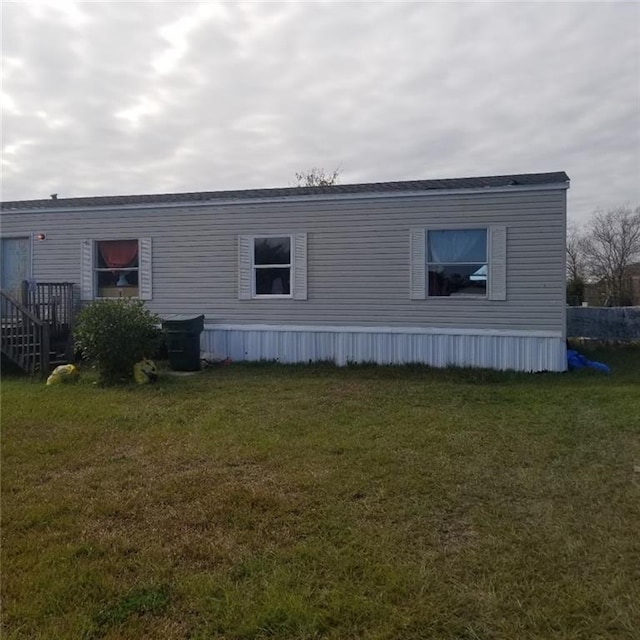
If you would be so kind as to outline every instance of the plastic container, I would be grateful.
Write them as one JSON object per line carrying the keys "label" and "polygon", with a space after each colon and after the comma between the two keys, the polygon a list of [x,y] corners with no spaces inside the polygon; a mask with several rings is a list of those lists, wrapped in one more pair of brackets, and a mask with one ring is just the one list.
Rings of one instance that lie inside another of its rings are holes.
{"label": "plastic container", "polygon": [[177,371],[197,371],[201,369],[200,352],[200,336],[204,327],[204,315],[188,315],[177,314],[165,317],[162,322],[162,327],[167,337],[167,348],[170,368]]}

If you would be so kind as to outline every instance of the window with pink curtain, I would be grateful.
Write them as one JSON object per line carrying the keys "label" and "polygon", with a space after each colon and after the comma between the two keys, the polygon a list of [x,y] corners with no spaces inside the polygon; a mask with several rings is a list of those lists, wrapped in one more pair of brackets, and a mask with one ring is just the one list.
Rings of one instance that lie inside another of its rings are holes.
{"label": "window with pink curtain", "polygon": [[100,255],[99,266],[114,269],[123,269],[129,267],[138,267],[138,240],[115,240],[113,241],[102,241],[98,242],[99,253]]}
{"label": "window with pink curtain", "polygon": [[97,289],[97,297],[112,297],[137,296],[139,292],[139,273],[138,239],[132,240],[113,240],[96,242],[95,273],[95,281]]}

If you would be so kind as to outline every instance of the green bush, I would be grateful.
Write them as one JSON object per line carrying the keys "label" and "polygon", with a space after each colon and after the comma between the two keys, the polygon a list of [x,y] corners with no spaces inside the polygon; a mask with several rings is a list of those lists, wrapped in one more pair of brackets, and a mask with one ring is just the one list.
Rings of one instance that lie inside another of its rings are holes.
{"label": "green bush", "polygon": [[74,333],[75,345],[82,355],[96,365],[101,383],[110,384],[133,379],[133,365],[144,357],[153,355],[160,344],[162,333],[159,328],[160,318],[148,310],[142,301],[123,298],[115,300],[104,300],[91,303],[80,312]]}

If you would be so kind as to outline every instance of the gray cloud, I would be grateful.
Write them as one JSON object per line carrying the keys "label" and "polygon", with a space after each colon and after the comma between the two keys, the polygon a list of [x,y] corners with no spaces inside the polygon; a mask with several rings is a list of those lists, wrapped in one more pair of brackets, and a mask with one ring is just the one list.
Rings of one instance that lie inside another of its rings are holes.
{"label": "gray cloud", "polygon": [[565,169],[571,177],[570,216],[583,221],[595,208],[640,202],[640,6],[634,3],[554,4],[466,4],[309,3],[90,3],[49,8],[12,2],[3,6],[3,88],[9,99],[3,110],[3,200],[42,197],[53,191],[65,196],[281,186],[292,182],[295,171],[312,166],[343,167],[342,182],[431,178]]}

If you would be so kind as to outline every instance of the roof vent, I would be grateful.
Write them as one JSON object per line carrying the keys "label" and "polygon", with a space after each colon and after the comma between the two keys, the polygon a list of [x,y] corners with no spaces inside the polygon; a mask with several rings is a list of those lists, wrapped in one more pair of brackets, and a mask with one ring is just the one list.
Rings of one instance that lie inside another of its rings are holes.
{"label": "roof vent", "polygon": [[52,200],[57,200],[58,194],[56,193],[52,194],[50,196]]}

